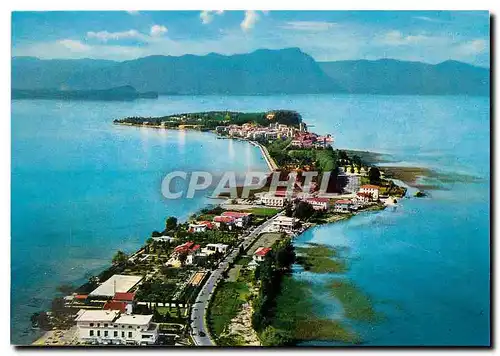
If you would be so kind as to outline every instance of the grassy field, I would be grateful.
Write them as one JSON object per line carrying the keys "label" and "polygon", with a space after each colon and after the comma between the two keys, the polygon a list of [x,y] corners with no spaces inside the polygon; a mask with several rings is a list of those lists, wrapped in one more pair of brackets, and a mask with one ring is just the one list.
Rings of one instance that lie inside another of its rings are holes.
{"label": "grassy field", "polygon": [[242,304],[246,302],[249,295],[250,294],[248,286],[246,282],[223,282],[218,288],[210,304],[208,320],[211,330],[216,338],[217,338],[223,333],[230,323],[231,319],[235,317],[241,308]]}
{"label": "grassy field", "polygon": [[337,280],[330,284],[331,294],[341,302],[345,311],[347,317],[354,320],[373,322],[379,320],[381,316],[375,312],[370,298],[366,295],[358,288],[350,282],[345,280]]}
{"label": "grassy field", "polygon": [[249,249],[247,253],[247,255],[253,255],[256,250],[260,247],[271,247],[275,242],[281,238],[282,234],[280,233],[263,233],[258,239]]}
{"label": "grassy field", "polygon": [[361,341],[358,335],[344,326],[341,322],[319,317],[315,313],[311,290],[306,282],[298,281],[286,276],[283,282],[282,289],[277,301],[277,310],[272,322],[272,326],[280,330],[286,330],[291,332],[295,340],[300,341],[314,340],[335,341],[339,341],[349,343],[357,343]]}
{"label": "grassy field", "polygon": [[279,209],[264,207],[257,207],[249,210],[248,211],[249,213],[250,211],[253,215],[258,216],[268,217],[276,215],[279,211]]}
{"label": "grassy field", "polygon": [[304,267],[305,270],[315,273],[344,273],[347,269],[347,265],[344,259],[340,259],[337,251],[325,245],[312,244],[308,247],[297,247],[296,251],[298,254],[296,261],[299,264]]}

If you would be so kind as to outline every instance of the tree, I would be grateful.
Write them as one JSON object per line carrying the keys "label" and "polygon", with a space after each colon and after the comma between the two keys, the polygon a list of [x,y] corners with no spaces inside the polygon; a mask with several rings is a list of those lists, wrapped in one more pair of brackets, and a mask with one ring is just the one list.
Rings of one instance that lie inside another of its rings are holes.
{"label": "tree", "polygon": [[308,218],[313,215],[315,211],[311,204],[308,203],[304,201],[300,201],[295,207],[295,217],[301,220],[307,219]]}
{"label": "tree", "polygon": [[358,171],[362,165],[362,161],[360,157],[357,155],[353,155],[352,160],[353,164],[358,167]]}
{"label": "tree", "polygon": [[185,263],[188,255],[184,252],[185,253],[180,253],[178,257],[178,259],[183,267]]}
{"label": "tree", "polygon": [[156,231],[153,231],[151,236],[154,237],[158,237],[162,236],[161,233],[155,230]]}
{"label": "tree", "polygon": [[368,172],[368,177],[371,184],[379,184],[380,182],[380,172],[378,168],[376,167],[372,167]]}
{"label": "tree", "polygon": [[276,254],[276,265],[278,269],[290,268],[295,260],[295,253],[293,245],[290,238],[285,238],[278,243]]}
{"label": "tree", "polygon": [[262,333],[260,338],[263,346],[280,346],[289,345],[293,339],[293,338],[290,332],[285,330],[277,329],[271,326],[267,326]]}
{"label": "tree", "polygon": [[115,265],[119,265],[125,263],[128,259],[128,255],[121,251],[117,251],[117,253],[113,256],[112,261],[113,264]]}
{"label": "tree", "polygon": [[175,229],[177,226],[177,218],[172,216],[171,216],[166,219],[166,230],[169,231],[175,230]]}

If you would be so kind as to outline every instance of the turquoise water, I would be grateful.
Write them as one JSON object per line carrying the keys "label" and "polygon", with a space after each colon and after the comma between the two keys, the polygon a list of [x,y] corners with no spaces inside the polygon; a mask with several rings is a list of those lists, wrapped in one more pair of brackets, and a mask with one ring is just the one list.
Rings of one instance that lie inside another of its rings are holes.
{"label": "turquoise water", "polygon": [[[141,244],[153,229],[162,229],[163,219],[170,214],[185,217],[210,201],[200,195],[191,200],[165,201],[160,194],[161,178],[171,170],[265,170],[265,164],[256,148],[241,142],[214,139],[210,134],[118,127],[110,123],[115,118],[132,115],[155,115],[216,109],[251,111],[282,108],[299,110],[313,131],[334,133],[337,147],[372,150],[392,154],[395,161],[436,168],[445,172],[470,173],[482,179],[475,183],[450,183],[447,190],[434,191],[429,199],[407,199],[397,210],[365,214],[349,221],[308,230],[297,242],[313,241],[345,246],[350,260],[348,276],[374,299],[376,308],[386,316],[385,322],[372,326],[352,324],[369,345],[483,345],[489,343],[489,127],[489,100],[485,98],[397,96],[348,96],[311,95],[305,96],[233,97],[162,97],[158,99],[119,103],[41,101],[12,101],[12,343],[29,343],[36,335],[29,331],[29,315],[47,305],[57,286],[64,282],[81,282],[86,275],[99,271],[119,248],[131,252]],[[334,300],[318,290],[325,316],[341,317]],[[308,278],[318,283],[333,276],[296,275],[301,278]]]}

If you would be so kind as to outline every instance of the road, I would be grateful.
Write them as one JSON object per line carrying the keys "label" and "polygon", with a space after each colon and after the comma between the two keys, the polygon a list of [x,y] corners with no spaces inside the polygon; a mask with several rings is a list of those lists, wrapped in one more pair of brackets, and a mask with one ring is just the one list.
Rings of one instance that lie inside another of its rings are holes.
{"label": "road", "polygon": [[234,262],[238,255],[241,246],[246,250],[256,239],[263,229],[267,228],[277,216],[281,215],[284,212],[280,212],[256,228],[247,235],[244,240],[225,257],[218,266],[211,274],[200,291],[192,307],[191,314],[191,336],[196,346],[216,346],[215,342],[211,339],[206,322],[206,315],[208,308],[209,302],[218,283],[223,278],[222,276],[223,272],[228,269],[229,265]]}

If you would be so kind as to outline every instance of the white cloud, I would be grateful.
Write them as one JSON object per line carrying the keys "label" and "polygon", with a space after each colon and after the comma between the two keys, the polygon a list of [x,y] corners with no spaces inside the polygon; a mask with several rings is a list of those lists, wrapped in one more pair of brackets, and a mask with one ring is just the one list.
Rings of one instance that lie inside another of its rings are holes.
{"label": "white cloud", "polygon": [[460,55],[465,56],[476,55],[481,53],[488,49],[489,44],[486,40],[482,39],[475,39],[460,44],[456,47],[455,52]]}
{"label": "white cloud", "polygon": [[163,35],[168,31],[167,27],[166,27],[162,25],[156,25],[156,24],[152,26],[150,32],[151,36],[155,37],[159,37]]}
{"label": "white cloud", "polygon": [[425,16],[415,16],[412,18],[419,20],[427,22],[436,23],[448,23],[451,21],[448,21],[440,19],[433,18]]}
{"label": "white cloud", "polygon": [[131,30],[120,32],[113,32],[103,31],[95,32],[91,31],[87,32],[87,39],[96,39],[102,42],[107,42],[111,40],[117,40],[133,38],[141,38],[144,36],[136,30],[132,29]]}
{"label": "white cloud", "polygon": [[247,10],[246,12],[245,10],[245,15],[244,19],[241,23],[240,26],[245,32],[248,31],[253,28],[256,23],[259,19],[259,15],[258,15],[257,11],[251,10]]}
{"label": "white cloud", "polygon": [[401,32],[397,30],[393,30],[385,33],[377,37],[377,41],[383,44],[391,46],[396,46],[416,44],[416,43],[428,41],[433,39],[432,37],[421,34],[415,35],[405,35]]}
{"label": "white cloud", "polygon": [[286,23],[280,27],[284,29],[303,31],[309,31],[314,32],[327,31],[338,25],[336,23],[320,21],[291,21]]}
{"label": "white cloud", "polygon": [[91,47],[81,42],[81,41],[69,39],[63,39],[56,42],[66,48],[72,52],[85,52],[90,51]]}
{"label": "white cloud", "polygon": [[222,15],[224,12],[224,10],[217,10],[213,11],[207,10],[205,10],[200,12],[200,17],[202,21],[203,24],[208,24],[212,22],[214,18],[214,14],[217,15]]}

